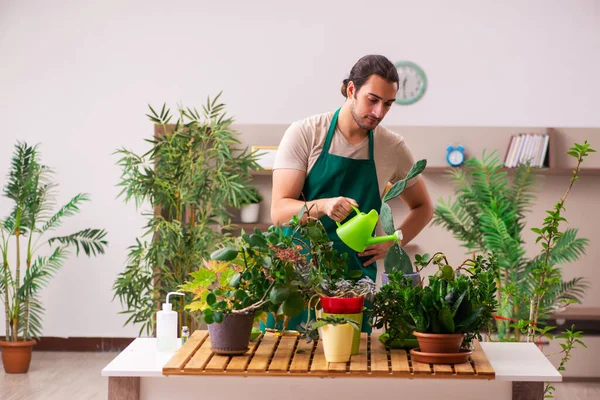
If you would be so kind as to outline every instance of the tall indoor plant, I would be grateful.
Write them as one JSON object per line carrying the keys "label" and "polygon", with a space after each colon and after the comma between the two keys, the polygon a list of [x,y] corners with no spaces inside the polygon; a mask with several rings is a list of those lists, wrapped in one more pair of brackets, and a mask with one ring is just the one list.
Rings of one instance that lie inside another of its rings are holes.
{"label": "tall indoor plant", "polygon": [[[52,180],[52,171],[40,162],[40,156],[37,146],[30,146],[25,143],[17,143],[11,161],[7,184],[4,189],[5,196],[12,201],[13,206],[8,216],[0,221],[2,263],[0,278],[0,294],[5,307],[6,334],[5,340],[0,342],[5,370],[9,373],[27,372],[31,357],[31,348],[42,331],[42,317],[44,309],[39,297],[40,291],[59,270],[69,255],[69,250],[74,248],[77,256],[81,250],[88,256],[103,254],[107,244],[105,231],[101,229],[84,229],[68,235],[46,238],[48,234],[60,226],[64,219],[78,214],[81,204],[89,200],[89,196],[84,193],[78,194],[57,210],[54,210],[57,183]],[[38,255],[38,250],[49,249],[49,255]],[[9,250],[14,247],[14,254]]]}
{"label": "tall indoor plant", "polygon": [[[233,119],[226,116],[224,104],[218,103],[219,95],[211,101],[210,97],[200,113],[194,108],[179,108],[176,125],[169,125],[172,116],[164,105],[159,114],[151,108],[149,117],[156,127],[155,138],[146,140],[153,146],[142,156],[122,148],[117,152],[121,157],[117,164],[122,167],[121,194],[126,201],[134,200],[137,206],[150,204],[154,211],[143,213],[147,218],[144,237],[131,246],[126,268],[117,278],[114,284],[115,295],[125,307],[124,313],[130,315],[126,323],[140,323],[140,332],[153,333],[156,306],[167,294],[188,280],[191,272],[197,270],[203,260],[221,244],[227,241],[230,218],[228,207],[239,208],[241,202],[251,197],[248,185],[251,179],[250,170],[260,169],[254,153],[241,145],[236,132],[230,129]],[[183,304],[189,303],[193,297],[189,296],[173,307],[183,313]],[[189,326],[194,323],[188,314],[182,320]]]}
{"label": "tall indoor plant", "polygon": [[[504,318],[497,321],[498,333],[501,338],[512,336],[518,339],[521,333],[518,327],[509,332],[509,320],[528,320],[529,314],[529,300],[535,271],[544,261],[540,255],[530,258],[526,256],[522,234],[525,224],[525,219],[534,199],[536,176],[528,165],[521,165],[516,171],[512,183],[508,178],[507,173],[501,170],[502,165],[495,153],[488,155],[484,153],[481,159],[471,158],[466,161],[463,168],[453,169],[451,173],[456,186],[454,201],[441,200],[435,207],[433,223],[449,230],[462,244],[467,250],[482,253],[493,251],[497,255],[500,268],[500,277],[498,281],[499,315]],[[546,312],[555,308],[566,301],[579,302],[587,286],[583,278],[578,277],[564,282],[558,273],[553,281],[546,282],[551,285],[546,292],[540,306]],[[555,238],[555,245],[550,251],[547,262],[550,267],[558,271],[558,265],[578,260],[584,254],[588,240],[577,237],[577,228],[569,228],[559,237]]]}

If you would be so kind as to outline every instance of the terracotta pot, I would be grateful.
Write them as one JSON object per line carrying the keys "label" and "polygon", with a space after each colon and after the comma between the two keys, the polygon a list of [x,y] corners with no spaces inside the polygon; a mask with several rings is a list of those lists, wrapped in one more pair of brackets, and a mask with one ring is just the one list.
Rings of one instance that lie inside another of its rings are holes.
{"label": "terracotta pot", "polygon": [[364,305],[364,297],[346,298],[335,298],[331,297],[321,296],[321,304],[325,313],[332,314],[356,314],[361,313]]}
{"label": "terracotta pot", "polygon": [[473,351],[468,349],[462,349],[457,353],[429,353],[421,352],[419,348],[410,350],[412,361],[424,363],[439,364],[459,364],[463,363],[468,362],[469,358]]}
{"label": "terracotta pot", "polygon": [[212,349],[216,354],[231,355],[239,355],[248,352],[251,332],[254,319],[254,313],[251,314],[225,314],[222,323],[214,323],[208,325],[209,336]]}
{"label": "terracotta pot", "polygon": [[414,332],[415,335],[419,343],[420,351],[426,353],[458,353],[464,337],[465,333],[451,334],[437,334]]}
{"label": "terracotta pot", "polygon": [[4,368],[6,373],[27,373],[30,365],[32,353],[32,347],[37,343],[33,339],[26,341],[20,339],[16,342],[0,341],[0,348],[2,348],[2,359]]}

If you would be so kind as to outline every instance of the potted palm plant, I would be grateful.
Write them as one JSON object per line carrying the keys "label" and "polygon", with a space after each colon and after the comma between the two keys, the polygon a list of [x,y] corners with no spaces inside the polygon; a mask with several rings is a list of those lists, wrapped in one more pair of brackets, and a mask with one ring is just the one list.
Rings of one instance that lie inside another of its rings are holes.
{"label": "potted palm plant", "polygon": [[[70,250],[74,249],[77,256],[81,250],[88,256],[103,254],[107,245],[106,232],[101,229],[86,229],[64,236],[55,236],[47,238],[48,234],[61,225],[64,219],[78,214],[80,205],[89,200],[89,196],[84,193],[78,194],[57,210],[53,211],[57,185],[52,179],[52,171],[46,166],[41,164],[37,146],[30,146],[25,143],[17,143],[11,162],[7,184],[4,189],[4,195],[12,201],[13,206],[8,216],[0,220],[2,264],[0,272],[0,292],[5,308],[6,331],[5,340],[0,341],[4,368],[7,373],[25,373],[29,369],[32,347],[41,333],[43,309],[39,296],[40,292],[68,258]],[[49,255],[38,255],[39,248],[49,248]],[[14,245],[14,255],[8,250]]]}

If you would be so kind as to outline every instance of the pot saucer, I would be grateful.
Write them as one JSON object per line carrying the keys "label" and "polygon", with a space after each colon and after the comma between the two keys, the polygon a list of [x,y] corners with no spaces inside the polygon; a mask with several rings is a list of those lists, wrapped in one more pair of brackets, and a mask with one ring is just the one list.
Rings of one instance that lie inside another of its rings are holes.
{"label": "pot saucer", "polygon": [[460,349],[460,352],[456,353],[431,353],[421,352],[419,347],[410,351],[412,361],[424,363],[437,364],[458,364],[468,362],[469,358],[473,351],[468,349]]}

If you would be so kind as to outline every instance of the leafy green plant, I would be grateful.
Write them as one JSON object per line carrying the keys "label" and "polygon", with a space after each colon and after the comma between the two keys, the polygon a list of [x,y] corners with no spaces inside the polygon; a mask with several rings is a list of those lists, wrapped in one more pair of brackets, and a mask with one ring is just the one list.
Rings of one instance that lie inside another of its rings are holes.
{"label": "leafy green plant", "polygon": [[[52,179],[52,170],[40,162],[40,156],[37,146],[30,146],[25,143],[17,143],[11,162],[7,184],[4,189],[4,195],[13,202],[13,207],[9,215],[0,221],[2,263],[0,279],[0,293],[5,307],[6,341],[28,340],[33,337],[39,337],[42,331],[42,318],[44,309],[39,297],[40,290],[45,287],[60,269],[72,250],[78,255],[81,250],[89,257],[103,254],[108,243],[105,238],[107,233],[101,229],[84,229],[68,235],[45,238],[45,236],[59,227],[66,218],[74,216],[80,212],[79,208],[84,202],[89,201],[89,195],[81,193],[54,212],[57,185]],[[37,253],[42,248],[49,248],[49,255],[43,256]],[[14,242],[15,258],[9,255],[9,248]],[[14,258],[15,264],[10,263]]]}
{"label": "leafy green plant", "polygon": [[[229,233],[232,228],[228,207],[238,208],[253,195],[247,186],[251,179],[250,170],[261,168],[256,162],[256,155],[241,145],[236,132],[229,128],[234,119],[226,116],[224,104],[218,103],[219,95],[204,106],[201,113],[194,108],[179,108],[176,125],[168,125],[172,118],[170,110],[163,106],[159,114],[151,106],[149,119],[161,129],[158,135],[148,141],[152,147],[146,154],[139,155],[126,149],[116,151],[121,157],[117,163],[123,169],[119,185],[123,188],[120,194],[126,202],[133,200],[138,208],[149,203],[155,212],[143,212],[147,218],[146,233],[131,246],[125,270],[119,274],[113,286],[115,295],[126,308],[121,312],[130,316],[126,322],[140,324],[140,332],[153,333],[155,313],[166,294],[190,279],[190,273],[196,270],[214,249],[231,239]],[[189,303],[193,297],[189,294],[184,300],[175,302],[174,309],[183,311],[183,304]],[[192,317],[184,311],[182,321],[193,329]]]}
{"label": "leafy green plant", "polygon": [[240,206],[242,206],[252,204],[257,204],[263,201],[264,200],[263,196],[259,193],[255,186],[249,186],[248,189],[248,197],[240,202]]}
{"label": "leafy green plant", "polygon": [[339,279],[336,281],[323,280],[317,290],[318,294],[322,296],[341,298],[347,298],[364,297],[368,301],[372,301],[376,291],[376,284],[367,276],[356,281],[345,279]]}
{"label": "leafy green plant", "polygon": [[373,326],[377,328],[385,328],[390,341],[406,338],[414,331],[425,333],[466,333],[465,342],[469,343],[473,338],[481,338],[480,331],[488,326],[497,307],[496,292],[497,263],[494,255],[478,256],[474,259],[468,259],[455,269],[448,263],[443,253],[436,253],[430,259],[421,261],[421,266],[425,267],[432,262],[438,266],[438,271],[429,277],[429,283],[426,287],[415,286],[398,271],[390,276],[390,281],[375,297],[373,308]]}
{"label": "leafy green plant", "polygon": [[357,322],[353,320],[346,317],[336,316],[326,316],[328,317],[319,318],[307,324],[302,323],[300,327],[300,333],[301,337],[306,339],[309,344],[312,340],[316,340],[319,336],[318,329],[326,325],[334,325],[332,326],[348,324],[357,332],[360,332],[360,327]]}
{"label": "leafy green plant", "polygon": [[[388,203],[391,200],[401,195],[405,190],[407,182],[420,174],[425,168],[427,163],[426,160],[419,160],[413,165],[404,179],[398,181],[386,192],[382,200],[382,204],[380,212],[380,221],[383,231],[388,235],[392,235],[396,231],[396,227],[394,223],[392,211]],[[384,266],[386,274],[390,274],[396,271],[401,271],[405,274],[409,274],[413,273],[413,267],[409,256],[398,243],[394,243],[387,252],[384,261]]]}
{"label": "leafy green plant", "polygon": [[552,259],[556,252],[562,250],[559,246],[563,245],[566,232],[559,232],[559,223],[568,221],[561,214],[565,209],[565,202],[575,182],[577,181],[583,159],[595,151],[585,140],[584,144],[575,144],[567,153],[578,160],[566,192],[562,198],[557,202],[552,211],[547,211],[547,215],[541,228],[531,228],[537,234],[536,243],[541,243],[542,251],[531,272],[534,284],[531,288],[529,306],[529,326],[528,339],[532,339],[539,319],[549,312],[547,305],[549,299],[555,301],[557,300],[568,304],[579,300],[577,298],[561,296],[557,296],[557,292],[564,292],[560,268],[556,267]]}
{"label": "leafy green plant", "polygon": [[[457,240],[470,252],[485,253],[492,250],[497,257],[500,270],[500,278],[497,283],[500,316],[504,319],[497,320],[498,335],[501,339],[506,338],[509,333],[509,320],[527,319],[529,314],[529,302],[536,279],[536,271],[546,262],[548,268],[559,271],[557,266],[578,260],[581,255],[585,254],[585,248],[588,243],[587,239],[577,238],[578,229],[567,229],[562,236],[556,238],[556,245],[549,249],[547,261],[540,255],[530,258],[526,257],[522,232],[525,227],[525,219],[535,197],[535,188],[536,178],[529,166],[521,165],[516,171],[512,182],[508,180],[507,173],[501,170],[502,164],[494,152],[487,156],[484,151],[481,159],[471,158],[466,161],[463,168],[452,169],[451,175],[456,185],[454,201],[440,199],[434,210],[433,225],[439,225],[450,231]],[[539,304],[540,311],[545,314],[554,310],[566,301],[579,303],[587,286],[585,279],[578,277],[566,282],[556,274],[556,279],[546,281],[547,289]],[[520,329],[514,328],[513,335],[518,341]]]}
{"label": "leafy green plant", "polygon": [[297,266],[305,264],[306,260],[298,251],[291,238],[284,235],[280,228],[273,226],[265,233],[257,229],[251,234],[242,233],[235,244],[218,250],[211,254],[212,261],[204,263],[204,268],[192,273],[193,280],[179,287],[183,290],[194,294],[194,299],[186,308],[192,311],[200,311],[206,323],[221,322],[223,313],[247,313],[256,312],[259,316],[263,311],[284,317],[292,317],[300,313],[304,308],[304,301],[298,286]]}

